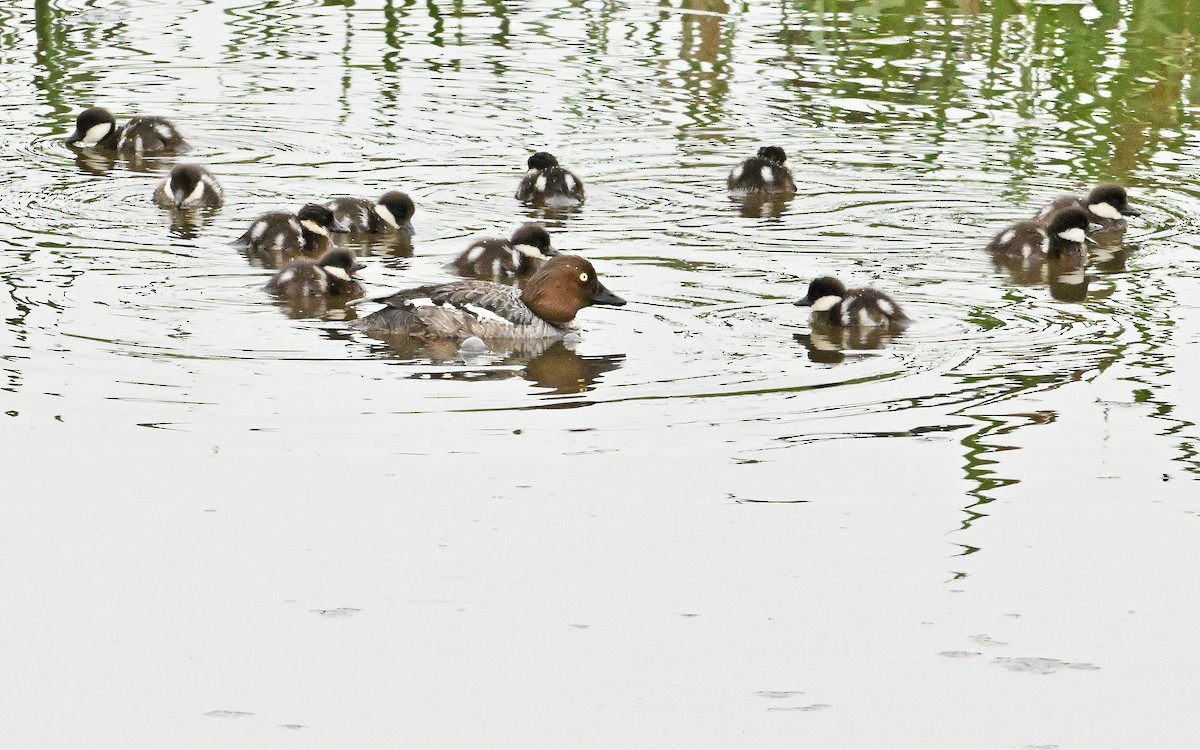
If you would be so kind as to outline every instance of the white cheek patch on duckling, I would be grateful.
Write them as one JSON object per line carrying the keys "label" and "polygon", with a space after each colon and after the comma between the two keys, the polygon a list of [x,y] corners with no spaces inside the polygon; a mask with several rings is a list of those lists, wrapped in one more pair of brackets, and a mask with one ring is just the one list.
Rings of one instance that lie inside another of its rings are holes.
{"label": "white cheek patch on duckling", "polygon": [[473,315],[481,321],[504,324],[511,326],[512,322],[490,310],[479,306],[467,304],[463,306],[463,309]]}
{"label": "white cheek patch on duckling", "polygon": [[576,186],[576,181],[572,174],[566,173],[564,177],[566,187],[568,191],[574,191]]}
{"label": "white cheek patch on duckling", "polygon": [[999,245],[1005,245],[1011,242],[1015,236],[1015,230],[1008,230],[1002,234],[999,240]]}
{"label": "white cheek patch on duckling", "polygon": [[738,164],[732,171],[730,177],[732,181],[736,182],[741,179],[745,169],[743,164]]}
{"label": "white cheek patch on duckling", "polygon": [[109,134],[114,126],[110,123],[102,123],[93,126],[88,129],[80,142],[83,145],[88,146],[93,145]]}
{"label": "white cheek patch on duckling", "polygon": [[169,127],[163,124],[156,124],[153,128],[156,133],[165,141],[168,141],[173,139],[175,135],[174,131]]}
{"label": "white cheek patch on duckling", "polygon": [[510,252],[510,263],[513,269],[520,269],[522,253],[514,247]]}
{"label": "white cheek patch on duckling", "polygon": [[254,223],[251,228],[250,235],[251,239],[256,242],[261,239],[266,232],[268,227],[266,222],[259,221]]}
{"label": "white cheek patch on duckling", "polygon": [[819,298],[812,303],[811,308],[813,312],[827,312],[841,301],[842,297],[835,295],[828,295]]}
{"label": "white cheek patch on duckling", "polygon": [[[537,259],[545,259],[547,256],[538,248],[534,246],[526,244],[518,244],[513,247],[518,254]],[[514,255],[514,263],[519,263],[520,259],[518,255]]]}
{"label": "white cheek patch on duckling", "polygon": [[330,235],[325,228],[317,224],[311,220],[306,219],[300,222],[301,226],[312,233],[327,237]]}
{"label": "white cheek patch on duckling", "polygon": [[1059,237],[1067,241],[1081,244],[1085,242],[1087,238],[1084,229],[1076,227],[1058,233]]}
{"label": "white cheek patch on duckling", "polygon": [[375,213],[388,225],[394,229],[399,227],[399,225],[391,211],[388,208],[381,204],[376,204],[374,207]]}
{"label": "white cheek patch on duckling", "polygon": [[761,167],[760,174],[763,182],[769,184],[773,182],[773,173],[772,169],[768,166]]}
{"label": "white cheek patch on duckling", "polygon": [[278,284],[285,284],[291,280],[295,275],[295,271],[290,268],[283,271],[279,276],[277,280]]}
{"label": "white cheek patch on duckling", "polygon": [[889,317],[895,315],[895,308],[887,299],[880,299],[878,302],[878,308],[884,315]]}
{"label": "white cheek patch on duckling", "polygon": [[857,316],[858,320],[858,325],[866,327],[874,325],[876,322],[870,312],[865,306],[861,308],[859,308]]}
{"label": "white cheek patch on duckling", "polygon": [[335,266],[323,266],[326,273],[334,277],[348,282],[351,281],[351,277],[343,268]]}
{"label": "white cheek patch on duckling", "polygon": [[1092,204],[1088,207],[1091,212],[1097,216],[1112,220],[1122,220],[1124,217],[1119,211],[1110,204],[1106,202]]}
{"label": "white cheek patch on duckling", "polygon": [[540,175],[535,182],[535,190],[538,192],[544,192],[546,188],[547,183],[547,179],[545,175]]}
{"label": "white cheek patch on duckling", "polygon": [[484,253],[486,248],[482,245],[477,245],[468,250],[466,258],[467,263],[473,263],[479,259]]}

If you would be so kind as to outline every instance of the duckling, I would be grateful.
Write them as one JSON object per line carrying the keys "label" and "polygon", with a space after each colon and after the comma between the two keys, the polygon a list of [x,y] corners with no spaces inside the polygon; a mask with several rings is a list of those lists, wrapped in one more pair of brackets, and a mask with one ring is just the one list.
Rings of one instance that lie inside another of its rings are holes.
{"label": "duckling", "polygon": [[585,199],[584,184],[575,174],[560,165],[554,156],[546,152],[536,152],[527,160],[529,170],[520,182],[515,198],[524,203],[568,206],[581,204]]}
{"label": "duckling", "polygon": [[331,233],[349,233],[348,227],[335,219],[333,212],[324,206],[309,203],[305,205],[297,212],[282,211],[270,212],[259,216],[241,236],[231,244],[246,246],[254,250],[278,253],[314,252],[325,247]]}
{"label": "duckling", "polygon": [[1048,256],[1057,257],[1065,253],[1082,252],[1086,242],[1092,241],[1086,234],[1088,229],[1097,230],[1101,227],[1090,222],[1087,215],[1082,207],[1068,206],[1053,212],[1045,222],[1029,221],[1018,222],[996,235],[987,247],[988,251],[999,256],[1037,260]]}
{"label": "duckling", "polygon": [[551,257],[559,253],[552,247],[550,235],[542,225],[537,223],[526,223],[517,229],[510,239],[498,238],[487,238],[473,242],[452,264],[462,275],[484,278],[503,279],[535,272]]}
{"label": "duckling", "polygon": [[764,146],[758,150],[757,155],[746,159],[733,168],[727,180],[727,186],[729,190],[741,193],[766,193],[795,192],[796,186],[784,150],[776,146]]}
{"label": "duckling", "polygon": [[599,280],[591,263],[580,256],[559,255],[552,258],[521,288],[488,281],[462,280],[405,290],[377,300],[387,306],[350,324],[353,328],[380,334],[399,334],[426,339],[454,339],[462,341],[473,336],[485,340],[532,340],[564,337],[574,330],[573,321],[579,310],[590,305],[625,305],[625,300],[609,291]]}
{"label": "duckling", "polygon": [[885,293],[869,288],[846,289],[842,282],[829,276],[815,278],[810,284],[806,296],[795,302],[796,306],[812,306],[811,321],[813,325],[870,327],[883,326],[902,328],[911,322],[897,303]]}
{"label": "duckling", "polygon": [[399,191],[388,191],[376,202],[361,198],[343,197],[333,199],[323,204],[333,212],[336,220],[346,225],[351,233],[374,233],[400,231],[411,235],[415,233],[411,221],[415,211],[415,204],[407,194]]}
{"label": "duckling", "polygon": [[84,110],[77,118],[75,132],[66,140],[66,144],[125,152],[134,154],[179,153],[189,150],[189,146],[174,125],[164,118],[153,116],[134,116],[123,127],[118,127],[114,115],[100,106]]}
{"label": "duckling", "polygon": [[153,198],[156,203],[165,208],[181,209],[199,207],[219,207],[223,202],[223,189],[207,169],[195,164],[176,164],[167,177],[154,191]]}
{"label": "duckling", "polygon": [[268,281],[264,288],[270,293],[286,297],[335,296],[360,295],[364,292],[357,271],[364,269],[365,265],[358,262],[352,250],[345,248],[331,248],[318,259],[302,257],[289,261]]}
{"label": "duckling", "polygon": [[1055,212],[1066,207],[1073,207],[1085,210],[1089,219],[1105,230],[1122,229],[1126,226],[1126,217],[1141,216],[1141,211],[1129,203],[1127,192],[1122,186],[1114,184],[1099,184],[1086,197],[1075,195],[1066,195],[1059,197],[1042,208],[1034,218],[1035,222],[1046,223]]}

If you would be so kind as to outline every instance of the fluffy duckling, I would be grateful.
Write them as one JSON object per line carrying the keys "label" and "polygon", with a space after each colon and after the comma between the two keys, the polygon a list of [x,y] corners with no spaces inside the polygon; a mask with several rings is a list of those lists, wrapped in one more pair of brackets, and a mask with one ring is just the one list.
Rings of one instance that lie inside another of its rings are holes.
{"label": "fluffy duckling", "polygon": [[546,152],[537,152],[528,159],[528,171],[519,184],[515,197],[523,203],[570,206],[581,204],[585,199],[584,183],[574,174],[560,165],[554,156]]}
{"label": "fluffy duckling", "polygon": [[118,127],[114,116],[106,108],[94,107],[84,110],[77,118],[75,131],[66,141],[66,145],[112,150],[133,154],[180,153],[190,148],[175,126],[164,118],[152,116],[137,116],[130,119],[124,126]]}
{"label": "fluffy duckling", "polygon": [[285,211],[269,212],[255,219],[245,233],[231,244],[246,246],[254,250],[281,253],[314,252],[323,248],[328,241],[331,233],[349,233],[348,227],[335,219],[333,212],[319,204],[306,204],[296,213]]}
{"label": "fluffy duckling", "polygon": [[1105,230],[1122,229],[1126,226],[1126,217],[1141,216],[1141,211],[1129,203],[1127,192],[1122,186],[1114,184],[1099,184],[1087,196],[1067,195],[1059,197],[1042,208],[1034,218],[1035,222],[1046,223],[1055,212],[1063,208],[1070,207],[1085,210],[1088,218]]}
{"label": "fluffy duckling", "polygon": [[331,248],[318,259],[302,257],[289,261],[268,281],[264,288],[270,293],[286,297],[305,297],[360,295],[364,292],[357,272],[366,266],[358,262],[353,252],[346,248]]}
{"label": "fluffy duckling", "polygon": [[461,341],[471,337],[487,340],[531,340],[563,337],[574,329],[574,318],[580,309],[593,305],[625,305],[625,300],[609,291],[599,280],[591,263],[580,256],[560,255],[550,259],[522,288],[487,281],[463,280],[405,290],[375,301],[382,302],[386,307],[349,324],[363,331],[384,334],[399,334],[428,339],[455,339]]}
{"label": "fluffy duckling", "polygon": [[414,231],[411,220],[415,212],[415,204],[407,194],[400,191],[388,191],[376,202],[360,198],[342,197],[329,200],[324,205],[332,211],[337,221],[346,225],[351,233],[376,233],[398,231],[413,235]]}
{"label": "fluffy duckling", "polygon": [[526,223],[517,229],[510,239],[498,238],[487,238],[475,241],[451,264],[463,275],[484,278],[505,279],[534,272],[559,252],[552,247],[550,233],[539,223]]}
{"label": "fluffy duckling", "polygon": [[1054,257],[1070,252],[1082,252],[1085,242],[1090,241],[1086,233],[1088,229],[1100,229],[1099,225],[1092,224],[1082,207],[1067,206],[1051,214],[1045,222],[1031,221],[1017,222],[996,235],[986,248],[995,255],[1013,258],[1041,259],[1047,256]]}
{"label": "fluffy duckling", "polygon": [[910,321],[898,304],[890,297],[882,292],[869,288],[846,289],[842,282],[829,276],[815,278],[810,284],[806,296],[795,302],[796,306],[808,306],[812,307],[811,320],[812,325],[842,326],[846,327],[857,326],[863,327],[882,326],[901,328],[907,325]]}
{"label": "fluffy duckling", "polygon": [[153,195],[154,202],[165,208],[183,209],[201,207],[219,207],[223,202],[223,190],[210,172],[203,167],[195,164],[179,164],[174,166],[166,179],[158,186]]}
{"label": "fluffy duckling", "polygon": [[727,186],[729,190],[739,193],[768,193],[795,192],[796,186],[784,150],[776,146],[764,146],[759,149],[756,156],[748,158],[734,167],[727,179]]}

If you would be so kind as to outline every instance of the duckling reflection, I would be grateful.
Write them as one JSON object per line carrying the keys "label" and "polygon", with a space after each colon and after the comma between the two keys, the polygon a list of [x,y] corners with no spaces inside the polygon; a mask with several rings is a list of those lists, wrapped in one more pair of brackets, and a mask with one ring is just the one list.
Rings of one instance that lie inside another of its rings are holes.
{"label": "duckling reflection", "polygon": [[[1066,302],[1081,302],[1086,299],[1091,278],[1086,272],[1087,258],[1083,253],[1066,253],[1058,256],[1035,255],[1030,257],[1010,256],[991,254],[992,262],[996,269],[1007,273],[1012,282],[1020,286],[1047,286],[1054,299]],[[1123,266],[1123,256],[1119,263]]]}
{"label": "duckling reflection", "polygon": [[792,337],[806,349],[810,361],[823,364],[838,364],[849,358],[856,358],[870,356],[867,351],[883,349],[903,334],[903,329],[884,326],[878,327],[851,327],[820,325],[814,325],[809,333],[796,333]]}
{"label": "duckling reflection", "polygon": [[297,296],[272,297],[272,302],[287,318],[295,320],[314,319],[332,322],[349,322],[357,319],[358,314],[355,308],[346,304],[362,295],[347,295],[331,297],[325,296]]}
{"label": "duckling reflection", "polygon": [[795,192],[773,193],[756,192],[739,195],[735,194],[730,196],[730,202],[738,206],[739,213],[743,218],[754,219],[777,219],[781,217],[788,205],[795,197]]}
{"label": "duckling reflection", "polygon": [[80,172],[96,176],[109,176],[119,161],[123,163],[127,171],[141,173],[161,172],[169,169],[173,162],[170,157],[148,156],[136,153],[121,153],[109,150],[77,149],[74,152],[74,160]]}
{"label": "duckling reflection", "polygon": [[211,224],[219,209],[214,208],[192,208],[188,209],[167,209],[170,220],[169,235],[182,239],[194,239],[199,236],[200,232]]}
{"label": "duckling reflection", "polygon": [[80,172],[96,176],[108,176],[116,164],[118,157],[117,152],[103,151],[96,151],[89,149],[75,150],[75,163]]}
{"label": "duckling reflection", "polygon": [[1066,255],[1047,258],[1046,267],[1047,281],[1051,295],[1054,299],[1065,302],[1084,302],[1087,297],[1090,278],[1086,273],[1087,258],[1081,255]]}
{"label": "duckling reflection", "polygon": [[1093,264],[1096,271],[1102,274],[1112,274],[1126,271],[1128,258],[1139,249],[1139,245],[1135,243],[1123,243],[1121,233],[1106,232],[1095,235],[1097,244],[1092,248],[1093,254]]}

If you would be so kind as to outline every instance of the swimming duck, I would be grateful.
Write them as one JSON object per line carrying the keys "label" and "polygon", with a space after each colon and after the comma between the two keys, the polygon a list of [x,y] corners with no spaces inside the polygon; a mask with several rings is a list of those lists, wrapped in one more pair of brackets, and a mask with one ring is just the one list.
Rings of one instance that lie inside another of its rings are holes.
{"label": "swimming duck", "polygon": [[1105,230],[1124,228],[1126,224],[1126,217],[1141,216],[1141,211],[1129,203],[1126,190],[1121,185],[1111,184],[1099,184],[1087,196],[1067,195],[1059,197],[1042,208],[1035,217],[1034,221],[1044,223],[1048,221],[1055,211],[1067,207],[1073,207],[1085,210],[1089,219]]}
{"label": "swimming duck", "polygon": [[287,262],[267,283],[264,288],[274,294],[288,297],[360,295],[363,291],[357,272],[366,266],[358,262],[354,252],[347,248],[331,248],[318,259],[302,257]]}
{"label": "swimming duck", "polygon": [[1045,222],[1025,221],[1017,222],[996,235],[986,248],[992,254],[1016,258],[1040,259],[1047,256],[1056,257],[1065,253],[1082,251],[1085,242],[1090,241],[1086,234],[1088,229],[1099,229],[1100,225],[1091,223],[1082,207],[1068,206],[1053,212]]}
{"label": "swimming duck", "polygon": [[367,199],[348,197],[335,198],[323,204],[333,212],[336,220],[348,227],[350,232],[361,233],[372,233],[389,232],[398,230],[411,235],[414,231],[411,220],[415,212],[415,204],[407,194],[399,191],[388,191],[382,195],[378,201],[373,202]]}
{"label": "swimming duck", "polygon": [[158,186],[153,195],[154,201],[162,207],[182,209],[200,207],[219,207],[223,201],[223,189],[207,169],[195,164],[179,164],[173,167],[167,178]]}
{"label": "swimming duck", "polygon": [[815,325],[842,326],[886,326],[900,328],[906,326],[910,321],[898,304],[885,293],[869,288],[846,289],[842,282],[830,276],[822,276],[811,281],[806,296],[795,302],[796,306],[812,306],[811,323]]}
{"label": "swimming duck", "polygon": [[463,280],[405,290],[375,301],[382,302],[386,307],[349,324],[363,331],[386,334],[399,334],[428,339],[465,339],[472,337],[497,340],[558,338],[572,332],[574,318],[579,310],[590,305],[625,305],[625,300],[614,294],[601,284],[591,263],[580,256],[560,255],[552,258],[520,288],[488,281]]}
{"label": "swimming duck", "polygon": [[585,200],[585,192],[583,182],[572,172],[560,166],[556,158],[547,152],[536,152],[528,160],[528,171],[521,181],[516,193],[517,200],[525,203],[559,205],[579,205]]}
{"label": "swimming duck", "polygon": [[313,252],[323,248],[328,241],[330,233],[346,233],[350,230],[346,225],[336,220],[331,210],[318,204],[306,204],[296,213],[285,211],[269,212],[255,219],[245,233],[231,244],[246,246],[256,250],[280,253]]}
{"label": "swimming duck", "polygon": [[531,273],[539,268],[550,258],[558,254],[551,244],[550,235],[540,223],[526,223],[517,229],[510,239],[490,238],[475,241],[452,264],[461,274],[476,277],[501,279]]}
{"label": "swimming duck", "polygon": [[727,179],[727,185],[729,190],[741,193],[764,193],[795,192],[796,186],[784,150],[776,146],[764,146],[759,149],[756,156],[750,157],[734,167]]}
{"label": "swimming duck", "polygon": [[118,127],[114,115],[100,106],[84,110],[77,118],[75,132],[66,140],[66,144],[138,154],[167,153],[180,153],[190,148],[175,126],[164,118],[152,116],[138,116],[131,118],[123,127]]}

